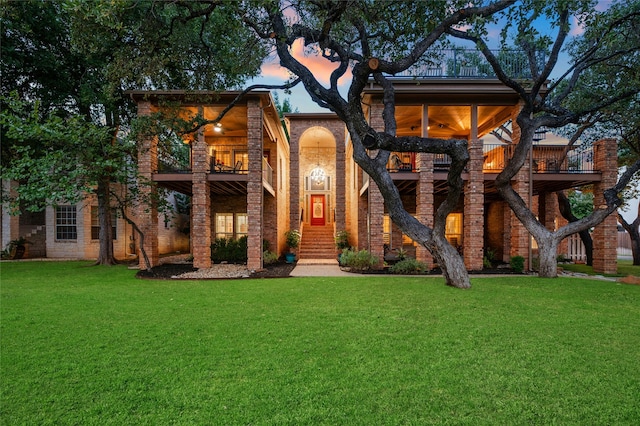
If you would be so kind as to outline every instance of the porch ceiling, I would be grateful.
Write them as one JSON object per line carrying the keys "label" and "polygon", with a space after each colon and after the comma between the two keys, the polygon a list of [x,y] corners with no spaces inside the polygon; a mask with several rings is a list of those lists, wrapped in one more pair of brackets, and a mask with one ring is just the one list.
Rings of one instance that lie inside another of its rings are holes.
{"label": "porch ceiling", "polygon": [[[469,138],[471,134],[471,107],[467,105],[429,105],[428,110],[428,136],[438,138]],[[480,105],[478,109],[478,137],[481,138],[511,118],[513,106],[499,105]],[[422,105],[401,105],[396,107],[397,135],[402,136],[420,136],[422,127]]]}

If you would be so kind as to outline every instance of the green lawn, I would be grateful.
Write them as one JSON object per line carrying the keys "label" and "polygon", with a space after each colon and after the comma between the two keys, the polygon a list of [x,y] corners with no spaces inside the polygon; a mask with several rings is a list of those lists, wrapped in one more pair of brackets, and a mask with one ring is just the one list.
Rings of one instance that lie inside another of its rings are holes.
{"label": "green lawn", "polygon": [[[618,272],[615,276],[622,276],[622,277],[631,275],[640,277],[640,266],[633,266],[631,260],[618,260]],[[583,273],[591,275],[597,274],[593,271],[593,267],[582,264],[566,264],[562,263],[558,266],[568,271]]]}
{"label": "green lawn", "polygon": [[138,281],[126,267],[88,267],[86,263],[23,262],[1,264],[1,379],[0,422],[7,425],[319,425],[400,425],[446,424],[497,425],[637,424],[640,419],[640,286],[574,278],[544,279],[526,277],[472,278],[473,290],[458,290],[444,286],[442,277],[406,278],[384,276],[216,281]]}

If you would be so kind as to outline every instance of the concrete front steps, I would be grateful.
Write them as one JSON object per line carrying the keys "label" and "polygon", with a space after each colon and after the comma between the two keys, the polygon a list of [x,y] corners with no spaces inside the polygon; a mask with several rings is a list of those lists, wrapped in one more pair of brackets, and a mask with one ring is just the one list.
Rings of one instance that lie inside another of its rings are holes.
{"label": "concrete front steps", "polygon": [[320,226],[311,226],[305,224],[303,229],[301,242],[299,248],[298,259],[318,259],[337,260],[337,251],[334,240],[332,225]]}

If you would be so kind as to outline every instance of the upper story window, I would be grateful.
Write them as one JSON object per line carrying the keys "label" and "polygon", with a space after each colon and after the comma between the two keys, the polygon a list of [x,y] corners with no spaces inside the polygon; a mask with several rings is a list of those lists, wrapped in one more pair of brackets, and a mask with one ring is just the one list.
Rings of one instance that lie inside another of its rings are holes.
{"label": "upper story window", "polygon": [[76,206],[68,205],[56,206],[56,240],[77,240],[77,215]]}

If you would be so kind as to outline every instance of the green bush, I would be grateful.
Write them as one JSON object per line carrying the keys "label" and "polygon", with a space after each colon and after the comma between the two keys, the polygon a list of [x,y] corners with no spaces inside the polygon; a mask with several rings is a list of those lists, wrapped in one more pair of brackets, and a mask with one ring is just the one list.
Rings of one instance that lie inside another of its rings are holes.
{"label": "green bush", "polygon": [[394,274],[400,274],[404,275],[415,274],[420,274],[425,272],[428,268],[427,264],[423,262],[411,258],[407,258],[398,262],[390,268],[390,272]]}
{"label": "green bush", "polygon": [[236,240],[221,238],[217,238],[211,246],[211,257],[212,261],[217,263],[225,261],[229,263],[246,263],[247,259],[247,236],[244,236]]}
{"label": "green bush", "polygon": [[518,273],[522,273],[524,270],[524,257],[518,255],[516,256],[512,256],[510,259],[510,266],[513,271]]}
{"label": "green bush", "polygon": [[264,266],[274,264],[278,262],[278,255],[275,253],[268,250],[263,251],[263,262]]}
{"label": "green bush", "polygon": [[370,253],[366,250],[355,251],[350,249],[344,249],[340,257],[340,264],[347,267],[350,267],[352,271],[356,272],[360,272],[365,271],[370,269],[374,266],[378,264],[378,258]]}

